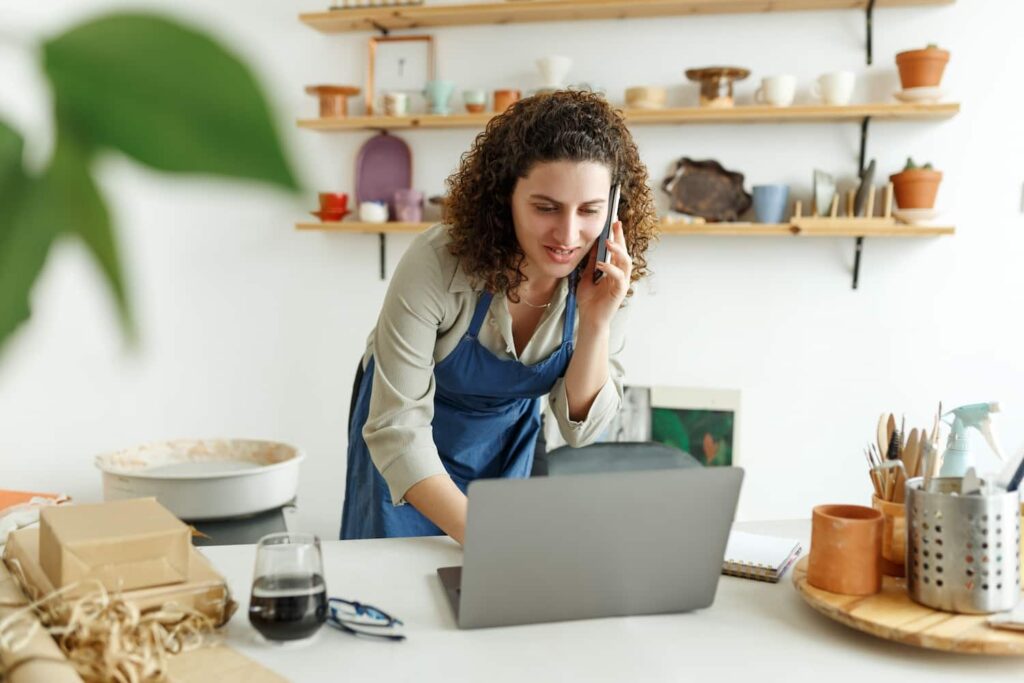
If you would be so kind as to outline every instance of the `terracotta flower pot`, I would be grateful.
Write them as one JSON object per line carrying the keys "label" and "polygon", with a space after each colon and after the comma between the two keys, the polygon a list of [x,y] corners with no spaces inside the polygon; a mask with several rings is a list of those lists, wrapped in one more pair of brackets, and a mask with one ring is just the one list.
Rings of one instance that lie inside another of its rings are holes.
{"label": "terracotta flower pot", "polygon": [[902,52],[896,55],[896,62],[898,67],[901,84],[903,89],[922,87],[936,87],[940,85],[942,75],[951,55],[948,51],[932,46],[927,48]]}
{"label": "terracotta flower pot", "polygon": [[896,203],[900,209],[933,209],[942,176],[942,172],[928,169],[908,169],[890,176],[890,180],[893,184]]}
{"label": "terracotta flower pot", "polygon": [[807,579],[812,586],[829,592],[850,595],[871,595],[881,590],[881,559],[883,524],[883,515],[880,511],[861,506],[843,505],[822,505],[814,508],[812,515],[812,534]]}
{"label": "terracotta flower pot", "polygon": [[905,577],[905,552],[907,536],[906,525],[906,509],[904,504],[885,501],[873,495],[872,500],[872,507],[883,513],[882,552],[881,568],[884,575],[898,577]]}

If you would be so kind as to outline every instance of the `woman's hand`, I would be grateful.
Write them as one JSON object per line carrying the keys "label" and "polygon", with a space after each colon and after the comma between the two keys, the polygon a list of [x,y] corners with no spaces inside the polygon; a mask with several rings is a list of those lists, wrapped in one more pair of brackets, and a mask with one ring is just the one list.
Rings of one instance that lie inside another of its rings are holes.
{"label": "woman's hand", "polygon": [[[579,310],[581,325],[592,327],[607,326],[625,298],[629,288],[632,269],[632,260],[627,249],[621,220],[613,224],[612,237],[608,242],[608,262],[597,262],[598,242],[594,244],[588,256],[588,262],[577,289],[577,303]],[[597,285],[592,281],[595,268],[605,273]]]}

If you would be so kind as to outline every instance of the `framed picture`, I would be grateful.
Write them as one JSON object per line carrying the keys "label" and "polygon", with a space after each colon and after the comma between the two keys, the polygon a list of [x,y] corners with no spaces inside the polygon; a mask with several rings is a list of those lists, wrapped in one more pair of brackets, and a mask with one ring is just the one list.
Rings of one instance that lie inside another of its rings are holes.
{"label": "framed picture", "polygon": [[729,466],[737,463],[736,437],[739,413],[740,391],[730,390],[665,387],[653,387],[650,394],[651,440],[676,447],[690,454],[706,466]]}
{"label": "framed picture", "polygon": [[405,92],[411,100],[422,99],[422,93],[427,83],[435,77],[435,59],[433,37],[429,35],[411,35],[409,36],[387,36],[370,38],[369,45],[368,76],[366,90],[366,112],[371,115],[380,112],[379,99],[386,92]]}

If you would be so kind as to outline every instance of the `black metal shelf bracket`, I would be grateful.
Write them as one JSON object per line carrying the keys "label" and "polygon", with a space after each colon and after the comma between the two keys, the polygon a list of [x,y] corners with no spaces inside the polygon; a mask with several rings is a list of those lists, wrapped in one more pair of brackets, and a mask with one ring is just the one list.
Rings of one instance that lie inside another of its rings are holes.
{"label": "black metal shelf bracket", "polygon": [[[868,0],[865,10],[866,34],[866,64],[871,65],[873,61],[873,13],[876,0]],[[858,167],[858,178],[863,174],[866,161],[866,149],[870,117],[864,117],[861,122],[859,162]],[[864,237],[856,237],[852,285],[852,289],[857,290],[859,282],[859,273],[863,249]]]}
{"label": "black metal shelf bracket", "polygon": [[[384,36],[388,36],[390,32],[390,29],[374,20],[371,20],[372,27],[377,30]],[[870,1],[873,6],[874,0],[870,0]],[[869,39],[869,46],[870,44],[870,37]],[[869,27],[870,25],[870,19],[869,21]]]}
{"label": "black metal shelf bracket", "polygon": [[866,27],[866,61],[867,65],[871,65],[873,61],[873,12],[875,4],[875,0],[868,0],[865,11]]}
{"label": "black metal shelf bracket", "polygon": [[[866,163],[866,151],[869,128],[871,117],[867,116],[861,120],[860,137],[860,146],[858,166],[858,178],[863,175]],[[853,272],[852,289],[857,290],[859,281],[859,273],[860,269],[864,238],[862,236],[856,238]]]}
{"label": "black metal shelf bracket", "polygon": [[386,234],[382,232],[383,233],[379,233],[379,249],[380,271],[380,278],[383,282],[386,278]]}

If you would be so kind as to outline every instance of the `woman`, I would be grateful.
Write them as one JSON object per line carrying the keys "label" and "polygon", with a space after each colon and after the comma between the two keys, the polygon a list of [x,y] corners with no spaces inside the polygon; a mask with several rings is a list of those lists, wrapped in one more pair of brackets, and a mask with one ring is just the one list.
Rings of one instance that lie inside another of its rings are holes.
{"label": "woman", "polygon": [[[624,301],[634,282],[647,273],[644,255],[656,226],[645,168],[621,116],[594,93],[563,91],[527,98],[491,120],[448,181],[446,223],[431,228],[415,239],[396,268],[358,377],[349,432],[348,465],[341,534],[342,539],[447,534],[462,544],[466,522],[466,486],[477,477],[528,477],[540,424],[540,397],[547,394],[563,437],[575,447],[594,440],[620,408],[623,371],[618,359],[624,343]],[[607,216],[609,189],[615,183],[622,187],[618,215],[608,246],[609,262],[595,263],[597,242]],[[605,274],[595,285],[594,268]]]}

